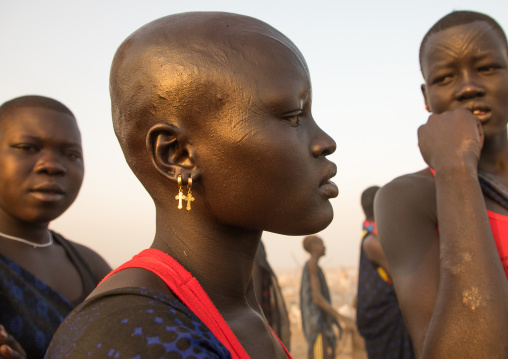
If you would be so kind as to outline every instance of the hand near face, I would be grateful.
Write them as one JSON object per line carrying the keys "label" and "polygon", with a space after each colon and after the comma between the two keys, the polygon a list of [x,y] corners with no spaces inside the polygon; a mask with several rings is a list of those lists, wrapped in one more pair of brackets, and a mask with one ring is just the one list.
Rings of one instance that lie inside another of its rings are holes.
{"label": "hand near face", "polygon": [[0,358],[9,359],[26,359],[26,354],[21,345],[17,342],[15,338],[8,334],[5,329],[1,324],[0,327]]}
{"label": "hand near face", "polygon": [[464,109],[456,109],[451,111],[431,115],[426,124],[422,125],[418,130],[418,140],[420,151],[426,163],[432,168],[437,171],[441,169],[459,164],[465,164],[473,168],[477,167],[484,140],[484,136],[482,126],[478,118],[469,111]]}

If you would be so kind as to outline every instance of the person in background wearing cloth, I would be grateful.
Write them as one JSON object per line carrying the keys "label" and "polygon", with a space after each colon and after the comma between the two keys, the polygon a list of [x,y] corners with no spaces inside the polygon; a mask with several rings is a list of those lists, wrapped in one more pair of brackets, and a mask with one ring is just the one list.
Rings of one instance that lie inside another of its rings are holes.
{"label": "person in background wearing cloth", "polygon": [[508,48],[506,36],[500,26],[489,16],[477,12],[457,11],[444,16],[427,32],[420,46],[420,64],[425,83],[421,85],[426,107],[431,114],[427,122],[418,129],[418,145],[423,158],[429,167],[415,173],[399,177],[383,187],[376,196],[375,207],[377,229],[390,269],[400,306],[411,337],[417,358],[506,358],[508,354],[508,190]]}
{"label": "person in background wearing cloth", "polygon": [[68,108],[56,100],[40,96],[22,96],[0,105],[0,325],[0,357],[5,358],[43,358],[52,336],[65,316],[91,292],[99,282],[111,269],[99,255],[85,246],[68,241],[59,234],[48,229],[49,223],[65,212],[74,201],[82,184],[84,169],[80,133],[74,116]]}
{"label": "person in background wearing cloth", "polygon": [[264,245],[261,239],[256,255],[253,268],[253,273],[252,278],[256,297],[267,320],[267,322],[284,344],[286,348],[290,351],[290,322],[283,295],[276,276],[268,262]]}
{"label": "person in background wearing cloth", "polygon": [[116,52],[111,69],[110,87],[114,128],[128,164],[150,194],[156,206],[156,234],[152,245],[108,276],[87,299],[68,316],[55,335],[46,355],[48,359],[67,357],[80,358],[140,357],[147,358],[203,357],[222,358],[288,358],[289,354],[268,324],[256,299],[252,278],[254,259],[264,230],[287,235],[299,235],[313,233],[328,226],[334,217],[330,198],[338,196],[338,187],[330,180],[336,173],[336,166],[326,158],[335,150],[335,143],[314,121],[311,111],[312,93],[308,67],[300,51],[286,36],[262,21],[242,15],[218,12],[190,12],[163,17],[144,26],[128,37]]}
{"label": "person in background wearing cloth", "polygon": [[366,189],[361,196],[361,204],[366,217],[363,226],[364,235],[361,242],[357,296],[357,314],[356,321],[358,330],[365,340],[365,344],[369,359],[383,359],[387,358],[408,359],[415,358],[410,338],[400,309],[392,282],[389,268],[382,248],[377,235],[374,213],[374,198],[380,187],[374,186]]}
{"label": "person in background wearing cloth", "polygon": [[336,325],[339,331],[339,336],[342,335],[342,327],[339,323],[339,320],[346,324],[346,329],[350,329],[353,323],[350,319],[343,316],[335,310],[331,304],[331,299],[326,279],[324,273],[318,263],[319,259],[325,255],[326,248],[321,238],[315,235],[304,237],[303,244],[303,248],[310,254],[310,258],[306,263],[303,269],[300,292],[300,305],[303,331],[308,344],[308,359],[335,358],[335,352],[337,344],[337,337],[334,327]]}

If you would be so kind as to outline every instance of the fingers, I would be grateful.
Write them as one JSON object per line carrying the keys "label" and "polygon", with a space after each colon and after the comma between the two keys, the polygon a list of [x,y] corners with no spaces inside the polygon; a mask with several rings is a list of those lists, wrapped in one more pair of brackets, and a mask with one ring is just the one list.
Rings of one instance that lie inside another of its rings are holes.
{"label": "fingers", "polygon": [[21,345],[17,342],[15,338],[8,334],[3,325],[0,325],[0,358],[11,359],[25,359],[26,355]]}
{"label": "fingers", "polygon": [[1,347],[0,345],[0,358],[9,359],[26,359],[26,357],[20,353],[12,349],[10,346],[6,345],[2,345]]}

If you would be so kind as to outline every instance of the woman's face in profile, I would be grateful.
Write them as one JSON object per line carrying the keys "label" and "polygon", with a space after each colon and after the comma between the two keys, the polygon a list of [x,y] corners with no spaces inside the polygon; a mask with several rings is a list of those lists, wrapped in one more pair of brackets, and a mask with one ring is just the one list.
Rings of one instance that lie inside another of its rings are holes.
{"label": "woman's face in profile", "polygon": [[271,46],[278,46],[274,51],[284,56],[267,59],[255,52],[248,54],[251,61],[260,65],[254,68],[242,68],[242,74],[247,76],[239,85],[242,90],[241,100],[201,138],[195,142],[199,149],[204,194],[207,205],[219,221],[225,224],[244,228],[265,230],[285,234],[306,234],[318,232],[327,226],[333,218],[333,211],[329,199],[338,196],[338,188],[328,180],[336,174],[336,166],[325,157],[335,151],[334,140],[319,128],[311,114],[311,87],[308,72],[303,59],[289,49],[267,41],[267,53]]}

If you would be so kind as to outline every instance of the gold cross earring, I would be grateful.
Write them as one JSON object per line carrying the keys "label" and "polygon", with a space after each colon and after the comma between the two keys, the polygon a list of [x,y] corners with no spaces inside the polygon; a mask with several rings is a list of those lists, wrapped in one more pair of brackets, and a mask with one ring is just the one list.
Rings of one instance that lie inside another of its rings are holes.
{"label": "gold cross earring", "polygon": [[191,189],[192,187],[192,180],[191,176],[189,176],[187,186],[188,191],[187,196],[185,196],[186,201],[187,199],[187,204],[186,208],[187,210],[191,210],[191,202],[195,200],[195,199],[192,195]]}
{"label": "gold cross earring", "polygon": [[178,175],[178,181],[179,191],[178,193],[175,197],[176,200],[178,200],[178,209],[182,209],[183,208],[182,204],[182,200],[186,200],[188,198],[183,194],[182,185],[182,176],[180,175]]}

